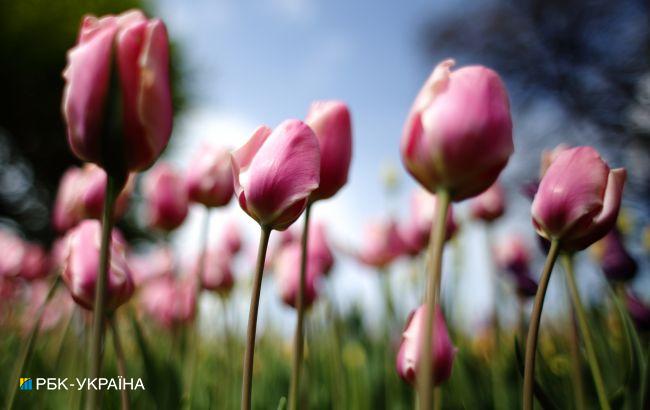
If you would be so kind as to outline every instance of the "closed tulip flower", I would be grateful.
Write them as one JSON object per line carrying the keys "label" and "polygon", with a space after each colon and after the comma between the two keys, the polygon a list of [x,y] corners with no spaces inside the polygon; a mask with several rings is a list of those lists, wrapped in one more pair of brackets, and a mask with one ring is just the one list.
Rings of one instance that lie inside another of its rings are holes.
{"label": "closed tulip flower", "polygon": [[[299,243],[292,243],[282,249],[275,262],[275,278],[282,300],[289,306],[296,307],[296,302],[300,284],[301,247]],[[305,280],[304,306],[309,307],[314,302],[318,295],[317,284],[318,280],[323,274],[322,268],[318,259],[308,256]]]}
{"label": "closed tulip flower", "polygon": [[453,200],[458,201],[477,195],[494,183],[513,152],[512,125],[507,91],[497,73],[483,66],[468,66],[451,72],[454,60],[446,60],[437,66],[417,96],[406,121],[401,143],[402,159],[406,168],[423,187],[433,193],[440,189],[447,190]]}
{"label": "closed tulip flower", "polygon": [[336,194],[347,182],[352,152],[352,136],[351,117],[347,105],[339,101],[319,101],[313,103],[305,120],[317,136],[320,148],[320,183],[317,189],[312,192],[310,200],[314,201],[329,198]]}
{"label": "closed tulip flower", "polygon": [[611,170],[595,149],[588,147],[577,147],[561,152],[549,167],[541,181],[532,205],[533,224],[540,235],[549,240],[555,239],[560,241],[562,249],[572,251],[584,249],[605,235],[614,227],[619,210],[626,174],[623,168]]}
{"label": "closed tulip flower", "polygon": [[310,231],[308,245],[308,253],[309,261],[316,261],[320,267],[323,275],[328,275],[334,265],[334,257],[328,241],[325,225],[319,221],[312,221],[310,227]]}
{"label": "closed tulip flower", "polygon": [[163,327],[170,329],[192,322],[195,316],[197,304],[196,285],[191,280],[183,279],[176,279],[169,276],[165,276],[150,282],[145,285],[139,294],[139,304],[146,314]]}
{"label": "closed tulip flower", "polygon": [[236,196],[242,209],[262,226],[267,229],[283,230],[289,227],[300,215],[306,207],[310,194],[319,186],[320,174],[320,152],[318,140],[309,126],[299,120],[285,120],[273,131],[264,125],[256,130],[251,138],[244,146],[232,153],[232,166]]}
{"label": "closed tulip flower", "polygon": [[30,281],[41,279],[50,273],[50,260],[47,253],[45,251],[41,246],[31,243],[25,243],[25,251],[21,265],[20,276],[24,279]]}
{"label": "closed tulip flower", "polygon": [[[93,309],[95,290],[99,268],[101,228],[100,223],[94,220],[85,220],[72,230],[69,234],[64,268],[61,275],[73,298],[79,305],[87,309]],[[134,287],[126,261],[125,243],[120,234],[115,229],[112,234],[110,266],[108,272],[106,294],[106,307],[110,312],[127,301],[133,293]]]}
{"label": "closed tulip flower", "polygon": [[128,258],[128,262],[134,283],[138,287],[149,281],[162,277],[172,276],[174,273],[175,262],[173,252],[168,246],[159,246],[145,253],[137,254],[129,254]]}
{"label": "closed tulip flower", "polygon": [[[427,247],[429,241],[437,207],[437,200],[436,196],[423,189],[416,189],[412,194],[410,204],[410,213],[409,218],[404,224],[400,225],[399,233],[407,253],[412,256],[417,255]],[[453,215],[453,210],[451,206],[448,212],[445,233],[445,240],[451,239],[457,230],[457,225]]]}
{"label": "closed tulip flower", "polygon": [[[424,326],[424,320],[426,313],[426,309],[423,304],[412,313],[407,322],[397,356],[396,365],[399,376],[407,382],[413,385],[415,384],[420,364],[421,344],[421,333]],[[435,315],[433,325],[432,355],[431,356],[433,363],[432,367],[433,375],[433,382],[436,386],[447,380],[451,374],[453,362],[456,351],[451,342],[443,314],[439,307],[436,307]]]}
{"label": "closed tulip flower", "polygon": [[239,227],[236,223],[229,219],[225,224],[220,239],[220,247],[227,252],[232,255],[234,255],[240,252],[243,243],[241,231]]}
{"label": "closed tulip flower", "polygon": [[374,221],[366,225],[364,232],[364,241],[358,255],[360,261],[365,264],[377,268],[384,268],[402,255],[405,250],[405,245],[401,238],[397,228],[397,224],[392,220],[386,220],[384,221]]}
{"label": "closed tulip flower", "polygon": [[[231,267],[232,259],[232,255],[223,251],[219,248],[215,248],[206,252],[205,258],[198,258],[194,272],[202,272],[201,280],[201,284],[204,289],[217,292],[224,295],[228,294],[234,285],[234,278]],[[204,264],[203,269],[199,269],[199,264],[202,260]]]}
{"label": "closed tulip flower", "polygon": [[529,250],[525,245],[525,241],[520,235],[512,234],[499,241],[494,249],[495,261],[499,268],[505,271],[518,275],[522,275],[529,274],[529,267],[531,260],[531,256]]}
{"label": "closed tulip flower", "polygon": [[189,208],[187,193],[182,179],[172,167],[165,163],[161,163],[145,176],[143,183],[143,192],[146,202],[149,226],[166,231],[174,230],[182,224],[187,216]]}
{"label": "closed tulip flower", "polygon": [[[107,180],[106,172],[94,164],[85,164],[82,168],[71,167],[65,172],[60,182],[53,210],[53,224],[56,230],[62,233],[77,225],[82,219],[101,219],[105,195]],[[120,218],[126,211],[134,183],[130,177],[116,200],[114,211],[115,218]]]}
{"label": "closed tulip flower", "polygon": [[497,181],[489,188],[471,201],[471,214],[474,219],[482,220],[489,223],[497,219],[503,215],[505,211],[505,193],[501,184]]}
{"label": "closed tulip flower", "polygon": [[3,251],[3,256],[0,260],[0,276],[8,278],[18,276],[21,270],[21,264],[26,253],[26,249],[25,242],[13,232],[0,227],[0,247]]}
{"label": "closed tulip flower", "polygon": [[629,253],[625,247],[620,232],[614,228],[601,240],[594,245],[598,260],[607,279],[615,281],[626,281],[631,279],[635,276],[638,266],[636,262]]}
{"label": "closed tulip flower", "polygon": [[[102,17],[86,16],[81,25],[77,43],[68,53],[68,63],[63,73],[65,84],[62,108],[67,125],[69,144],[74,154],[84,161],[96,163],[105,168],[120,167],[119,172],[144,170],[153,164],[167,144],[172,130],[172,104],[169,77],[169,41],[164,23],[157,19],[147,19],[141,11],[131,10],[117,16],[111,15]],[[107,112],[117,115],[110,95],[119,95],[120,114],[118,130],[113,131],[123,139],[116,144],[114,135],[105,135],[105,130],[113,128],[110,124],[117,119],[105,117]],[[118,87],[120,92],[114,93],[110,87]]]}
{"label": "closed tulip flower", "polygon": [[193,160],[187,172],[185,181],[189,199],[194,202],[200,203],[208,207],[218,207],[225,206],[229,202],[233,195],[234,190],[232,173],[230,159],[230,153],[227,149],[204,144]]}

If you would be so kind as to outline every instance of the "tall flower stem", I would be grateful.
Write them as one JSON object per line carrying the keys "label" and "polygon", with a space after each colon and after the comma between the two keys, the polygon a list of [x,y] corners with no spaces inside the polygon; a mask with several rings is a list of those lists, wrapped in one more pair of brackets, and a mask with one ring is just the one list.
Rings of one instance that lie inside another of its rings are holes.
{"label": "tall flower stem", "polygon": [[309,225],[310,213],[312,204],[310,201],[305,210],[305,215],[303,231],[301,242],[301,259],[299,289],[296,302],[297,318],[294,339],[294,349],[288,405],[288,410],[296,410],[298,406],[298,402],[300,385],[301,368],[303,355],[304,339],[304,298],[306,282]]}
{"label": "tall flower stem", "polygon": [[[125,356],[119,334],[115,316],[111,315],[109,318],[109,324],[111,328],[112,333],[113,345],[116,357],[117,367],[118,371],[118,375],[126,379],[126,363]],[[120,389],[121,397],[121,410],[130,410],[130,403],[127,389]]]}
{"label": "tall flower stem", "polygon": [[535,359],[539,328],[544,301],[552,270],[559,253],[559,241],[554,239],[551,244],[541,276],[538,289],[535,298],[533,309],[531,315],[526,343],[523,396],[523,404],[524,410],[533,410],[533,395],[534,381]]}
{"label": "tall flower stem", "polygon": [[587,320],[586,313],[582,304],[575,279],[572,257],[571,255],[565,254],[562,259],[566,271],[567,281],[574,309],[578,320],[578,324],[587,355],[588,362],[591,370],[597,394],[601,409],[609,410],[610,406],[600,368],[598,364],[592,337]]}
{"label": "tall flower stem", "polygon": [[15,397],[15,394],[18,388],[18,382],[31,355],[37,336],[45,309],[54,294],[60,280],[60,276],[57,276],[54,280],[50,288],[42,305],[41,305],[36,313],[35,318],[27,338],[22,345],[22,346],[14,371],[13,376],[10,381],[10,386],[8,391],[8,395],[5,408],[8,410],[12,410]]}
{"label": "tall flower stem", "polygon": [[[99,269],[95,292],[95,300],[93,314],[93,329],[91,346],[90,351],[90,362],[89,377],[92,379],[100,377],[103,353],[106,308],[105,303],[108,278],[108,272],[110,264],[110,252],[111,238],[115,200],[122,187],[124,180],[121,185],[115,177],[107,172],[107,182],[103,207],[101,241]],[[98,409],[99,397],[99,390],[89,389],[86,404],[86,410],[93,410]]]}
{"label": "tall flower stem", "polygon": [[271,229],[263,226],[262,225],[259,243],[255,276],[254,277],[249,314],[247,333],[246,348],[244,359],[243,373],[241,410],[249,410],[251,406],[252,378],[256,329],[262,279],[268,245]]}
{"label": "tall flower stem", "polygon": [[433,378],[432,355],[433,326],[435,306],[440,302],[441,275],[442,271],[442,259],[446,230],[446,221],[451,199],[448,191],[443,189],[438,191],[437,196],[438,204],[429,243],[430,251],[430,269],[427,281],[425,326],[421,339],[421,360],[417,377],[418,383],[419,407],[423,410],[431,410],[432,398],[432,382]]}
{"label": "tall flower stem", "polygon": [[[570,321],[570,336],[569,345],[571,357],[571,373],[572,383],[574,390],[574,394],[575,406],[577,410],[585,410],[584,395],[584,389],[580,361],[579,335],[578,330],[577,316],[574,307],[571,306]],[[569,297],[569,304],[573,305],[570,294]],[[567,286],[568,284],[568,274],[567,276]]]}

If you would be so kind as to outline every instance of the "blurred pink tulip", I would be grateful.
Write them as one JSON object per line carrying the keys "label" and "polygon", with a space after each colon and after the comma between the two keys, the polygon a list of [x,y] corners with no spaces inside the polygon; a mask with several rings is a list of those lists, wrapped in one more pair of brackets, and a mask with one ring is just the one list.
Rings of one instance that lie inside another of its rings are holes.
{"label": "blurred pink tulip", "polygon": [[203,258],[197,258],[196,265],[194,269],[195,272],[202,272],[201,280],[201,284],[203,288],[211,291],[215,291],[223,295],[227,295],[234,285],[234,278],[231,267],[232,261],[232,254],[223,251],[219,248],[214,248],[206,252],[203,269],[200,269],[199,264]]}
{"label": "blurred pink tulip", "polygon": [[25,251],[21,265],[20,276],[24,279],[30,281],[41,279],[50,273],[50,258],[43,248],[39,245],[29,243],[25,243]]}
{"label": "blurred pink tulip", "polygon": [[329,244],[325,225],[321,221],[313,220],[310,223],[308,247],[309,260],[318,263],[321,269],[323,275],[328,275],[333,267],[335,262],[331,248]]}
{"label": "blurred pink tulip", "polygon": [[359,260],[364,264],[380,269],[386,267],[405,252],[405,246],[399,234],[395,221],[391,220],[373,221],[365,226],[363,235],[364,241],[358,255]]}
{"label": "blurred pink tulip", "polygon": [[549,240],[556,239],[560,241],[562,249],[569,251],[582,250],[604,236],[614,227],[619,211],[626,173],[622,168],[611,170],[595,149],[588,147],[577,147],[561,152],[549,167],[541,181],[532,205],[533,224],[540,235]]}
{"label": "blurred pink tulip", "polygon": [[[301,246],[300,243],[292,243],[281,250],[275,262],[275,278],[282,300],[289,306],[295,307],[300,283]],[[318,280],[323,274],[323,269],[319,260],[308,254],[307,265],[307,271],[305,277],[304,307],[309,307],[314,302],[318,295],[317,284]]]}
{"label": "blurred pink tulip", "polygon": [[529,265],[531,261],[531,256],[529,250],[525,244],[525,240],[520,235],[512,234],[505,237],[498,242],[494,249],[494,255],[495,261],[498,267],[505,271],[511,272],[516,275],[529,273]]}
{"label": "blurred pink tulip", "polygon": [[[85,16],[81,25],[77,43],[68,53],[68,63],[63,73],[65,85],[62,107],[68,130],[68,141],[72,150],[80,159],[107,167],[106,160],[117,161],[110,156],[117,153],[123,156],[116,160],[131,171],[144,170],[153,164],[167,144],[172,130],[172,104],[169,80],[169,44],[165,25],[158,19],[148,20],[140,10],[131,10],[117,16],[109,15],[101,18]],[[105,130],[116,118],[104,118],[107,111],[114,111],[110,99],[111,87],[119,87],[121,113],[119,133],[123,138],[118,147],[113,146],[106,152]]]}
{"label": "blurred pink tulip", "polygon": [[[412,256],[417,255],[427,247],[429,241],[437,206],[437,201],[436,196],[423,189],[418,188],[411,195],[409,219],[404,223],[400,225],[399,233],[405,248],[405,252]],[[448,240],[454,235],[457,229],[457,225],[454,218],[452,206],[450,206],[447,217],[445,239]]]}
{"label": "blurred pink tulip", "polygon": [[219,239],[219,245],[221,249],[223,249],[232,255],[239,253],[242,247],[243,240],[242,239],[242,234],[239,226],[230,218],[224,225],[221,235]]}
{"label": "blurred pink tulip", "polygon": [[192,161],[186,175],[185,181],[189,199],[194,202],[200,203],[208,207],[219,207],[227,205],[233,195],[234,189],[229,150],[221,147],[217,147],[207,144],[203,144],[196,156]]}
{"label": "blurred pink tulip", "polygon": [[[421,342],[422,338],[421,333],[424,326],[424,320],[426,313],[426,306],[421,304],[410,316],[407,322],[397,356],[396,365],[399,376],[408,383],[415,385],[419,366],[420,366]],[[451,374],[453,362],[456,351],[451,342],[443,314],[439,307],[436,307],[435,315],[433,323],[432,358],[433,362],[432,369],[434,377],[432,380],[436,386],[447,380]]]}
{"label": "blurred pink tulip", "polygon": [[236,195],[242,209],[262,226],[270,229],[283,230],[287,228],[298,218],[305,208],[310,194],[319,186],[320,174],[320,151],[317,138],[307,125],[297,120],[285,120],[273,131],[265,126],[259,127],[248,142],[232,154],[232,165]]}
{"label": "blurred pink tulip", "polygon": [[191,322],[195,317],[197,305],[196,285],[192,280],[184,279],[176,279],[170,276],[165,276],[152,281],[146,284],[139,293],[139,302],[145,314],[152,318],[160,325],[169,329]]}
{"label": "blurred pink tulip", "polygon": [[636,274],[638,267],[636,262],[629,253],[625,247],[621,233],[617,229],[613,229],[602,239],[593,248],[597,248],[598,260],[605,275],[608,280],[619,281],[624,281],[631,280]]}
{"label": "blurred pink tulip", "polygon": [[177,172],[169,165],[165,163],[160,163],[146,174],[143,183],[143,192],[146,202],[148,213],[148,222],[151,227],[166,231],[170,231],[179,227],[184,221],[187,216],[189,209],[187,194],[183,181]]}
{"label": "blurred pink tulip", "polygon": [[[52,296],[43,313],[39,330],[43,332],[53,329],[65,318],[71,314],[74,306],[74,302],[69,296],[67,291],[63,287],[59,287]],[[32,327],[38,311],[45,301],[51,284],[44,281],[35,281],[31,283],[29,292],[25,295],[29,297],[26,301],[26,306],[21,323],[24,332],[27,333]]]}
{"label": "blurred pink tulip", "polygon": [[[53,225],[57,231],[62,233],[77,225],[82,219],[101,219],[105,194],[107,179],[105,171],[94,164],[85,164],[82,168],[70,167],[64,174],[59,185],[53,213]],[[125,212],[128,206],[128,202],[134,186],[133,178],[129,177],[125,186],[116,200],[114,212],[116,218],[120,218]]]}
{"label": "blurred pink tulip", "polygon": [[145,283],[160,277],[171,276],[174,274],[174,257],[172,249],[167,246],[159,246],[143,254],[130,253],[128,257],[128,263],[133,281],[136,287],[140,287]]}
{"label": "blurred pink tulip", "polygon": [[21,265],[26,252],[25,241],[12,231],[0,227],[0,248],[3,252],[3,256],[0,260],[0,276],[9,278],[18,276],[21,271]]}
{"label": "blurred pink tulip", "polygon": [[351,117],[347,105],[342,101],[318,101],[313,103],[304,122],[311,127],[318,139],[320,150],[320,183],[317,189],[312,192],[310,197],[311,201],[330,198],[336,194],[347,182],[352,152],[352,134]]}
{"label": "blurred pink tulip", "polygon": [[481,220],[485,222],[491,222],[497,219],[503,215],[505,211],[505,201],[506,203],[505,193],[501,184],[497,181],[486,190],[471,201],[471,213],[473,218]]}
{"label": "blurred pink tulip", "polygon": [[442,188],[448,190],[453,200],[457,201],[477,195],[494,183],[513,152],[512,127],[507,91],[497,73],[483,66],[468,66],[452,72],[453,60],[445,60],[437,66],[417,96],[406,121],[401,143],[402,159],[406,168],[423,187],[433,193]]}
{"label": "blurred pink tulip", "polygon": [[[78,304],[87,309],[93,309],[95,297],[95,290],[99,268],[101,233],[101,223],[95,220],[85,220],[72,230],[68,236],[67,250],[64,268],[61,275],[73,298]],[[106,307],[110,312],[129,300],[134,291],[134,287],[129,269],[126,260],[126,245],[122,237],[117,230],[113,230],[112,235],[110,259],[110,265],[108,272],[106,295]]]}

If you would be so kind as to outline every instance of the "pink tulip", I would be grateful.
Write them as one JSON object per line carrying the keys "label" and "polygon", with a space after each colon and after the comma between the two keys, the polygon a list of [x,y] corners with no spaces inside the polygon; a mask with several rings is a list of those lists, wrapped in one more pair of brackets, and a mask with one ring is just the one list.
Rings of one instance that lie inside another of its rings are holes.
{"label": "pink tulip", "polygon": [[544,150],[541,155],[540,168],[540,178],[543,177],[546,172],[553,161],[562,153],[570,149],[569,145],[563,143],[550,150]]}
{"label": "pink tulip", "polygon": [[584,249],[608,233],[613,227],[618,215],[626,174],[623,168],[611,170],[595,149],[588,147],[576,147],[560,153],[550,166],[542,179],[532,205],[533,224],[540,235],[547,239],[558,239],[564,250],[572,251]]}
{"label": "pink tulip", "polygon": [[236,195],[242,209],[262,226],[270,229],[283,230],[290,226],[300,215],[306,207],[310,194],[319,186],[320,174],[320,152],[318,140],[311,129],[299,120],[286,120],[273,131],[265,126],[259,127],[248,142],[232,154],[232,165]]}
{"label": "pink tulip", "polygon": [[319,101],[313,103],[304,122],[311,127],[318,139],[320,147],[320,183],[317,189],[312,192],[310,199],[312,201],[329,198],[335,195],[347,182],[352,152],[352,131],[350,114],[346,104],[339,101]]}
{"label": "pink tulip", "polygon": [[242,247],[242,235],[239,227],[231,218],[224,224],[224,228],[222,234],[219,240],[220,248],[232,255],[239,253]]}
{"label": "pink tulip", "polygon": [[[410,315],[403,333],[401,342],[397,357],[396,365],[399,376],[408,383],[415,385],[418,371],[420,364],[421,345],[422,341],[421,332],[425,324],[424,321],[426,314],[426,306],[422,305]],[[451,342],[443,314],[439,307],[436,308],[433,326],[432,353],[432,370],[434,376],[432,380],[434,385],[438,385],[445,381],[450,377],[454,358],[456,351]]]}
{"label": "pink tulip", "polygon": [[143,193],[146,200],[148,213],[148,222],[151,227],[166,231],[170,231],[179,227],[184,221],[187,216],[189,208],[187,193],[181,178],[175,170],[169,165],[165,163],[160,163],[146,175],[143,184]]}
{"label": "pink tulip", "polygon": [[[65,265],[61,275],[73,298],[78,304],[87,309],[93,309],[95,296],[95,290],[99,268],[101,233],[101,223],[94,220],[85,220],[72,230],[68,236],[68,240]],[[110,261],[108,272],[106,295],[106,307],[110,312],[127,301],[133,293],[134,287],[126,260],[126,245],[122,237],[117,230],[113,230],[112,235]]]}
{"label": "pink tulip", "polygon": [[130,254],[128,257],[128,263],[132,276],[133,281],[136,287],[139,287],[151,280],[162,277],[171,276],[174,274],[174,267],[175,265],[173,251],[168,246],[160,246],[143,254]]}
{"label": "pink tulip", "polygon": [[358,255],[360,261],[365,264],[377,268],[384,268],[400,256],[405,250],[405,246],[399,234],[395,221],[391,220],[385,221],[374,221],[366,225],[364,231],[364,241]]}
{"label": "pink tulip", "polygon": [[195,202],[200,203],[208,207],[219,207],[227,205],[233,195],[234,189],[229,150],[219,147],[215,147],[208,144],[203,144],[200,150],[192,161],[187,173],[185,181],[189,199]]}
{"label": "pink tulip", "polygon": [[505,193],[501,184],[497,181],[485,191],[471,201],[471,211],[472,217],[489,223],[497,219],[503,215],[505,211]]}
{"label": "pink tulip", "polygon": [[335,262],[331,248],[329,244],[325,225],[321,222],[317,220],[310,221],[310,224],[308,246],[308,252],[310,261],[317,261],[322,271],[322,275],[328,275],[333,267]]}
{"label": "pink tulip", "polygon": [[[292,243],[281,250],[275,262],[275,278],[282,299],[288,306],[296,307],[297,298],[300,282],[301,247],[300,243]],[[318,280],[323,274],[323,270],[319,260],[308,254],[307,265],[307,271],[305,277],[304,307],[309,307],[314,302],[318,295],[317,284]]]}
{"label": "pink tulip", "polygon": [[[409,218],[406,223],[402,224],[399,231],[400,236],[405,247],[405,252],[412,256],[417,255],[427,247],[429,241],[437,206],[437,201],[436,196],[422,189],[417,189],[411,194],[410,213]],[[450,205],[447,217],[445,239],[448,240],[455,234],[457,227],[453,214],[453,210]]]}
{"label": "pink tulip", "polygon": [[25,252],[21,264],[20,277],[26,280],[31,281],[38,279],[42,279],[50,273],[50,261],[48,255],[42,247],[38,245],[30,243],[25,243]]}
{"label": "pink tulip", "polygon": [[406,121],[401,144],[402,159],[407,169],[422,186],[434,194],[439,188],[448,190],[453,200],[457,201],[477,195],[493,184],[507,163],[513,151],[512,126],[507,92],[497,73],[483,66],[468,66],[452,72],[453,60],[445,60],[437,66],[417,96]]}
{"label": "pink tulip", "polygon": [[164,276],[145,284],[139,295],[139,299],[140,305],[146,314],[152,318],[160,325],[169,329],[191,322],[195,317],[197,305],[196,284],[191,280],[181,280],[168,276]]}
{"label": "pink tulip", "polygon": [[613,229],[602,239],[596,244],[600,246],[598,250],[599,258],[599,262],[604,273],[607,279],[615,281],[624,281],[631,280],[636,274],[638,267],[636,262],[629,253],[625,247],[622,236],[617,229]]}
{"label": "pink tulip", "polygon": [[525,244],[525,241],[520,235],[512,234],[500,240],[494,250],[494,256],[497,266],[501,269],[517,275],[529,274],[529,267],[531,260],[531,256],[529,250]]}
{"label": "pink tulip", "polygon": [[202,269],[198,266],[202,258],[198,258],[194,271],[197,272],[202,271],[201,284],[203,288],[211,291],[215,291],[220,294],[227,295],[234,285],[234,278],[231,267],[232,261],[232,255],[227,252],[223,252],[220,248],[215,248],[208,251],[205,256],[204,265]]}
{"label": "pink tulip", "polygon": [[3,256],[0,259],[0,277],[4,277],[9,278],[18,276],[21,271],[21,266],[26,250],[25,242],[18,235],[11,231],[0,227],[0,248],[3,252]]}
{"label": "pink tulip", "polygon": [[[81,25],[77,43],[68,53],[68,63],[63,74],[66,83],[63,98],[63,111],[68,130],[68,139],[71,149],[80,159],[107,167],[108,160],[119,163],[128,170],[139,171],[148,168],[158,157],[167,144],[172,130],[172,104],[169,80],[169,44],[165,25],[158,19],[148,20],[141,11],[131,10],[117,16],[109,15],[101,18],[85,16]],[[106,128],[111,128],[114,122],[121,126],[115,133],[123,138],[116,147],[112,141],[106,141]],[[114,101],[110,100],[111,87],[119,87],[120,111],[115,112]],[[105,118],[107,112],[117,115],[121,112],[121,118]],[[106,153],[107,143],[112,144]],[[116,153],[120,158],[112,158]]]}
{"label": "pink tulip", "polygon": [[[54,205],[53,218],[53,224],[56,230],[62,233],[77,225],[82,219],[101,219],[105,194],[107,179],[105,171],[94,164],[85,164],[82,168],[70,167],[64,174],[61,180]],[[120,218],[125,212],[128,206],[128,202],[134,186],[133,178],[130,177],[116,200],[114,212],[116,218]]]}

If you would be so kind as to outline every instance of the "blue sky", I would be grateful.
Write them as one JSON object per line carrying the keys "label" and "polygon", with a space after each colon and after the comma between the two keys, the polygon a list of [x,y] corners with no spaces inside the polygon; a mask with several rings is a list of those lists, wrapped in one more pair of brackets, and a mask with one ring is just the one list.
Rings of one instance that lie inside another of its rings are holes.
{"label": "blue sky", "polygon": [[[403,122],[415,95],[431,70],[440,59],[425,55],[421,36],[424,23],[458,4],[453,1],[329,1],[283,0],[252,1],[196,0],[191,2],[161,0],[155,3],[158,15],[166,21],[171,36],[181,47],[190,106],[177,121],[169,160],[184,168],[199,142],[206,139],[236,148],[241,145],[259,124],[274,126],[286,118],[304,118],[311,100],[336,98],[346,101],[353,112],[354,150],[349,183],[335,198],[318,204],[314,212],[315,216],[337,222],[331,233],[339,243],[359,244],[362,224],[370,218],[390,214],[403,214],[413,182],[402,170],[398,148]],[[463,295],[459,318],[469,327],[482,322],[489,311],[491,296],[484,232],[479,226],[465,231],[464,240]],[[360,303],[371,322],[381,317],[382,302],[378,297],[378,274],[348,260],[340,260],[332,285],[341,304]],[[534,245],[526,200],[513,194],[514,209],[495,234],[512,229],[528,237]],[[262,307],[268,302],[269,319],[291,329],[293,314],[279,305],[271,285],[263,293]],[[398,169],[402,185],[397,197],[390,201],[386,199],[380,176],[385,167]],[[199,233],[200,210],[193,210],[190,221],[175,237],[185,250]],[[255,226],[234,203],[229,208],[213,218],[214,233],[225,217],[239,217],[255,239]],[[397,295],[409,291],[404,274],[410,268],[401,262],[391,276]],[[522,177],[522,170],[532,171],[519,160],[510,165],[505,174]],[[247,293],[242,293],[238,301],[240,317],[244,317],[247,310]],[[404,312],[415,307],[417,299],[412,295],[404,299]],[[543,103],[540,111],[546,120],[555,113]],[[542,136],[546,130],[537,130]]]}

